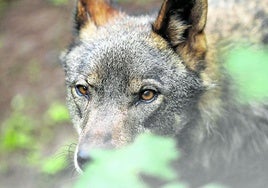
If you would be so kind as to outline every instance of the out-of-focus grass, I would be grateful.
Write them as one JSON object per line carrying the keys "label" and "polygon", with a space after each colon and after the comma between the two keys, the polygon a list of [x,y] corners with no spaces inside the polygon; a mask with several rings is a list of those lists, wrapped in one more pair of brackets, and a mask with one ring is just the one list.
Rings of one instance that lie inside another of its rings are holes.
{"label": "out-of-focus grass", "polygon": [[56,102],[53,102],[55,103],[52,103],[50,107],[48,108],[47,113],[49,123],[55,124],[63,122],[69,121],[70,117],[69,116],[68,108],[67,110],[66,105]]}
{"label": "out-of-focus grass", "polygon": [[6,7],[8,2],[5,0],[0,0],[0,17],[3,11]]}
{"label": "out-of-focus grass", "polygon": [[16,156],[20,156],[20,161],[19,159],[18,164],[22,165],[31,166],[35,166],[39,168],[41,173],[50,174],[54,174],[64,169],[67,165],[67,156],[63,155],[59,156],[59,153],[65,153],[59,150],[55,155],[46,157],[42,156],[42,151],[46,144],[53,135],[53,128],[59,124],[69,122],[69,114],[67,109],[65,105],[57,102],[52,103],[44,114],[42,118],[38,120],[33,115],[29,115],[25,112],[30,111],[31,105],[28,98],[24,96],[18,95],[13,98],[11,105],[11,113],[1,125],[0,142],[0,150],[2,162],[0,162],[0,170],[3,171],[8,168],[8,164],[4,163],[4,159],[16,153]]}
{"label": "out-of-focus grass", "polygon": [[64,149],[60,149],[56,154],[49,157],[45,158],[39,163],[41,167],[41,170],[43,173],[52,175],[57,173],[65,169],[68,165],[68,159],[67,155],[62,155]]}
{"label": "out-of-focus grass", "polygon": [[54,5],[58,6],[67,4],[69,1],[70,0],[47,0]]}
{"label": "out-of-focus grass", "polygon": [[13,98],[11,105],[12,112],[8,118],[2,123],[1,128],[1,135],[0,150],[5,153],[7,152],[11,152],[17,150],[27,150],[31,147],[36,147],[31,143],[34,143],[33,133],[34,129],[34,119],[24,114],[23,111],[24,110],[26,105],[24,100],[22,96],[18,95],[17,96]]}

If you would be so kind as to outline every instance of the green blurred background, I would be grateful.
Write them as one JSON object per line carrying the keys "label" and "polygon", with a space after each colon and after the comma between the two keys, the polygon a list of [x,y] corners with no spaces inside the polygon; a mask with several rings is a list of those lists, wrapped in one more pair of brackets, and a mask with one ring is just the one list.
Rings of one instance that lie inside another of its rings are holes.
{"label": "green blurred background", "polygon": [[[25,187],[29,188],[40,187],[73,187],[77,177],[72,160],[77,136],[71,124],[65,102],[64,73],[60,66],[58,56],[71,40],[72,24],[72,14],[75,0],[0,0],[0,187]],[[221,57],[227,59],[226,67],[233,76],[239,86],[239,95],[242,102],[253,99],[262,100],[268,92],[268,67],[267,44],[268,32],[267,5],[258,4],[264,10],[257,12],[251,11],[251,18],[247,11],[255,9],[246,5],[246,0],[239,2],[242,8],[238,12],[243,18],[243,12],[249,24],[237,17],[230,21],[223,20],[219,26],[218,19],[223,18],[222,13],[233,16],[234,11],[225,5],[234,6],[233,2],[211,0],[208,28],[214,41],[222,40],[215,45],[221,49]],[[147,13],[157,10],[161,4],[162,0],[141,0],[137,1],[123,0],[118,0],[121,9],[133,14]]]}

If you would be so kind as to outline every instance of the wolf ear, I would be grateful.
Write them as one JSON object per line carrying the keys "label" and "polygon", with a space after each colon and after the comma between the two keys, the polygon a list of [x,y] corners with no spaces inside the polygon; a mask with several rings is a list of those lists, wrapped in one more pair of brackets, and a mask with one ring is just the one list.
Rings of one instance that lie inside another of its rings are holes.
{"label": "wolf ear", "polygon": [[160,11],[156,20],[153,24],[153,28],[154,32],[163,37],[171,46],[184,60],[185,65],[193,70],[198,71],[204,68],[204,59],[206,54],[207,48],[206,39],[205,35],[204,30],[206,24],[207,14],[207,0],[165,0],[161,7]]}
{"label": "wolf ear", "polygon": [[88,26],[92,29],[96,28],[96,27],[104,25],[109,21],[119,14],[119,12],[111,6],[110,5],[108,1],[102,0],[77,0],[77,4],[75,12],[75,28],[77,33],[79,33],[82,28]]}

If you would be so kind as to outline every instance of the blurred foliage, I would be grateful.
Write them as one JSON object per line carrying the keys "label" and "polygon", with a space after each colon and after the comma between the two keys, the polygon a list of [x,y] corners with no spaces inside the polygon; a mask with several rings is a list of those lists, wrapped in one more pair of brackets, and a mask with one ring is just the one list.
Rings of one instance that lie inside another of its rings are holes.
{"label": "blurred foliage", "polygon": [[34,146],[32,144],[34,139],[33,137],[34,125],[33,127],[34,121],[31,117],[27,116],[23,113],[23,109],[25,108],[25,102],[21,95],[17,95],[19,96],[14,97],[11,104],[11,107],[13,111],[10,116],[3,123],[1,127],[2,128],[1,133],[0,151],[11,152],[16,150],[25,149],[27,150]]}
{"label": "blurred foliage", "polygon": [[56,154],[43,160],[41,163],[41,171],[46,174],[50,174],[53,175],[63,170],[67,167],[68,163],[68,160],[67,155],[60,155],[65,152],[63,151],[58,151]]}
{"label": "blurred foliage", "polygon": [[62,103],[55,102],[54,103],[53,102],[49,108],[48,107],[47,115],[49,119],[49,121],[53,124],[55,124],[63,122],[69,121],[70,117],[69,116],[68,108],[67,110],[66,105],[60,104]]}
{"label": "blurred foliage", "polygon": [[137,188],[147,187],[138,177],[138,174],[141,173],[157,177],[163,180],[167,180],[171,181],[176,179],[176,174],[169,165],[171,161],[176,159],[178,155],[176,148],[175,141],[170,138],[165,138],[149,135],[143,135],[138,137],[132,145],[116,150],[110,150],[106,151],[100,150],[93,150],[91,154],[93,158],[92,164],[88,166],[84,174],[78,182],[75,188],[84,188],[88,187],[101,188],[107,187],[112,188],[124,188],[126,185]]}
{"label": "blurred foliage", "polygon": [[31,147],[33,147],[32,144],[34,140],[33,135],[33,119],[24,115],[20,112],[14,112],[10,117],[10,118],[5,121],[3,125],[3,130],[4,134],[2,136],[3,141],[0,146],[1,150],[9,151],[13,151],[19,149],[28,149]]}
{"label": "blurred foliage", "polygon": [[[187,184],[178,181],[179,177],[178,173],[171,167],[171,162],[178,159],[179,155],[178,151],[176,148],[176,144],[175,139],[148,134],[143,134],[138,136],[134,143],[130,145],[120,149],[104,151],[102,150],[93,150],[91,154],[93,161],[86,169],[84,173],[80,178],[74,188],[86,188],[90,187],[99,188],[123,188],[127,187],[132,188],[147,188],[146,183],[139,178],[140,174],[146,175],[168,183],[162,187],[165,188],[188,188]],[[212,184],[203,188],[223,188],[220,186]]]}
{"label": "blurred foliage", "polygon": [[[54,136],[52,127],[57,125],[57,124],[69,122],[69,116],[68,111],[64,105],[57,102],[52,103],[49,107],[46,113],[45,112],[41,121],[36,119],[33,115],[27,115],[26,111],[29,111],[31,107],[29,98],[18,95],[13,98],[11,104],[11,108],[12,112],[1,125],[0,141],[0,147],[1,159],[6,158],[15,153],[17,155],[21,155],[20,160],[21,165],[27,165],[39,167],[40,171],[46,174],[54,174],[64,169],[67,165],[67,155],[62,155],[58,157],[58,153],[54,156],[44,157],[42,153],[43,146],[49,141],[50,138]],[[2,166],[7,170],[6,164]],[[4,161],[0,162],[1,166]],[[60,151],[58,152],[65,153]]]}
{"label": "blurred foliage", "polygon": [[6,7],[8,3],[8,1],[6,0],[0,0],[0,16],[2,14]]}
{"label": "blurred foliage", "polygon": [[227,57],[227,61],[226,68],[230,73],[235,83],[238,87],[238,95],[239,99],[243,102],[254,100],[260,101],[268,97],[268,73],[267,75],[268,69],[268,48],[252,46],[247,46],[243,45],[237,47],[230,51]]}
{"label": "blurred foliage", "polygon": [[70,0],[47,0],[54,5],[58,6],[67,4],[69,1]]}

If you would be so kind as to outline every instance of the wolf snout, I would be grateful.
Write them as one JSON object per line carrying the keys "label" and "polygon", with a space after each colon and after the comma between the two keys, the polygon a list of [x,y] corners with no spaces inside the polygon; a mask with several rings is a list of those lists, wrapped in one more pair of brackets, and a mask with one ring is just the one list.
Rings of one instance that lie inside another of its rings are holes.
{"label": "wolf snout", "polygon": [[89,152],[83,150],[79,150],[77,153],[77,154],[76,158],[78,167],[83,171],[84,170],[85,170],[86,165],[90,163],[92,161],[92,157],[91,157]]}
{"label": "wolf snout", "polygon": [[77,170],[81,172],[85,170],[86,166],[92,162],[93,160],[93,156],[92,152],[95,150],[107,150],[112,149],[115,147],[112,143],[112,136],[109,132],[98,130],[100,129],[95,129],[95,131],[91,132],[89,132],[82,137],[78,146],[76,150],[75,161],[76,166]]}

